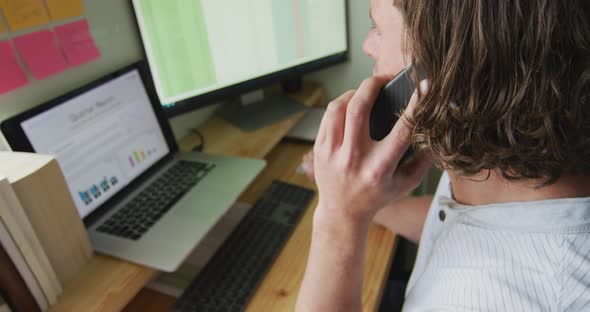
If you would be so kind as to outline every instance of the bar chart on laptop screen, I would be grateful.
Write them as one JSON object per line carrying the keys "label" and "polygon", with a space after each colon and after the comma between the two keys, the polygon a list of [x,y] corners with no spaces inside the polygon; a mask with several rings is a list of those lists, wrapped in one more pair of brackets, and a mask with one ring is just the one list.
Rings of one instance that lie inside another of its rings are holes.
{"label": "bar chart on laptop screen", "polygon": [[138,21],[160,99],[164,104],[206,92],[341,52],[347,49],[346,33],[343,29],[346,22],[344,1],[338,0],[180,0],[172,1],[150,0],[134,0]]}

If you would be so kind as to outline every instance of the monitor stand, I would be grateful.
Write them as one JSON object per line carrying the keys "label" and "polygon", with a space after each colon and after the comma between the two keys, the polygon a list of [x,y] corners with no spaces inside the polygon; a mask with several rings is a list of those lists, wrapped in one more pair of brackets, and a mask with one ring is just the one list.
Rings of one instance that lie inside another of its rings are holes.
{"label": "monitor stand", "polygon": [[308,108],[301,103],[285,95],[279,94],[275,95],[265,96],[262,90],[243,95],[239,101],[233,101],[223,106],[218,112],[221,117],[244,131],[253,131],[265,127],[289,117],[297,113],[307,110]]}

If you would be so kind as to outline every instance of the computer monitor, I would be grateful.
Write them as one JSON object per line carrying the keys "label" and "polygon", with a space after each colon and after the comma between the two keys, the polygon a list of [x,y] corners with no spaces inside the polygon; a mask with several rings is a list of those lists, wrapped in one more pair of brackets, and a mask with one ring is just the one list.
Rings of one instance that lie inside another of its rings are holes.
{"label": "computer monitor", "polygon": [[136,17],[158,95],[169,116],[173,116],[280,82],[292,79],[298,80],[306,73],[346,61],[348,53],[347,10],[346,0],[132,0]]}

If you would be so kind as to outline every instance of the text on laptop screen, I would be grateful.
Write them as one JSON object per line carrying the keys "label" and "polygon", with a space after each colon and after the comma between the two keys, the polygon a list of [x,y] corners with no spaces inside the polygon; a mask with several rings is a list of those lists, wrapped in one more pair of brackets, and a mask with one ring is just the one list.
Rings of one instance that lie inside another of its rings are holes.
{"label": "text on laptop screen", "polygon": [[76,97],[21,123],[22,128],[36,152],[55,156],[62,170],[76,206],[82,218],[86,216],[159,160],[169,153],[169,150],[138,71],[134,70]]}

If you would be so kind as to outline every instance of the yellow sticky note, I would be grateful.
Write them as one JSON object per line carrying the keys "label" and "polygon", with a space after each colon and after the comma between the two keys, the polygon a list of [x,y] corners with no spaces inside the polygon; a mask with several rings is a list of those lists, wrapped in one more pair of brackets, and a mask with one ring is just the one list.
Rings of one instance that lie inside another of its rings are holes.
{"label": "yellow sticky note", "polygon": [[69,18],[82,16],[84,13],[84,3],[80,0],[46,0],[46,1],[51,19],[55,21]]}
{"label": "yellow sticky note", "polygon": [[[2,23],[0,23],[0,32],[1,34],[4,30]],[[2,13],[2,7],[0,4],[0,16]]]}
{"label": "yellow sticky note", "polygon": [[42,0],[0,0],[1,5],[8,24],[11,29],[15,31],[49,23],[49,18]]}

